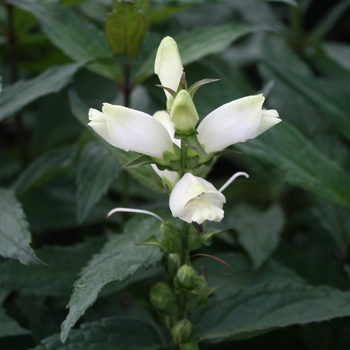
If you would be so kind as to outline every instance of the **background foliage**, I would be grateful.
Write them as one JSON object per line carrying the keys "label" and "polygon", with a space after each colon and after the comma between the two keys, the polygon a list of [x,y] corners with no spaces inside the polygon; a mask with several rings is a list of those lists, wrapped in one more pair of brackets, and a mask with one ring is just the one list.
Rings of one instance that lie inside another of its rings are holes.
{"label": "background foliage", "polygon": [[116,206],[136,207],[155,211],[165,217],[169,216],[167,199],[159,179],[149,166],[125,170],[120,166],[132,159],[134,155],[110,147],[86,126],[88,107],[100,109],[103,102],[127,105],[151,114],[164,107],[163,92],[155,87],[158,82],[153,73],[154,52],[163,36],[172,35],[178,43],[189,84],[204,78],[218,78],[222,80],[204,87],[196,93],[195,102],[201,118],[222,104],[243,96],[263,91],[267,97],[267,105],[278,110],[283,122],[256,139],[233,146],[243,155],[223,156],[215,164],[209,178],[219,188],[235,170],[248,171],[250,180],[239,179],[226,190],[225,218],[216,228],[231,228],[202,251],[219,257],[230,265],[231,273],[217,262],[203,258],[192,259],[196,267],[206,275],[210,286],[220,286],[206,307],[194,313],[192,317],[202,349],[274,349],[337,350],[348,349],[350,344],[350,293],[349,289],[350,197],[350,114],[350,16],[348,0],[323,2],[308,0],[261,1],[257,0],[166,0],[111,1],[107,0],[6,0],[0,5],[1,73],[3,86],[0,99],[0,347],[4,349],[97,349],[166,349],[169,345],[169,335],[154,320],[152,309],[147,306],[149,283],[166,278],[159,264],[162,257],[159,249],[135,245],[151,235],[159,235],[159,225],[155,220],[141,216],[117,215],[107,220],[106,213]]}

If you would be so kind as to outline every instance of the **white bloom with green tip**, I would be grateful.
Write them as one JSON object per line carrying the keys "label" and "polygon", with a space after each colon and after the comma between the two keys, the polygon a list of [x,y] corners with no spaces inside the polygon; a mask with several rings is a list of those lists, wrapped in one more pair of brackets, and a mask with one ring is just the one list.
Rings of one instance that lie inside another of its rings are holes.
{"label": "white bloom with green tip", "polygon": [[173,216],[189,223],[194,222],[201,224],[206,220],[213,221],[222,221],[225,212],[222,209],[223,205],[226,201],[225,196],[217,190],[215,188],[211,183],[199,177],[197,177],[189,173],[186,173],[175,186],[170,196],[169,205]]}
{"label": "white bloom with green tip", "polygon": [[[183,72],[183,67],[180,55],[177,44],[173,38],[166,36],[161,42],[158,48],[155,61],[154,70],[158,76],[162,86],[172,89],[176,92],[178,88]],[[168,91],[164,90],[168,99],[171,95]]]}
{"label": "white bloom with green tip", "polygon": [[262,106],[265,99],[263,95],[257,95],[253,96],[249,96],[238,99],[223,105],[216,109],[204,118],[197,129],[199,142],[201,143],[207,153],[220,151],[235,143],[242,142],[256,137],[281,121],[276,110],[263,110]]}
{"label": "white bloom with green tip", "polygon": [[91,108],[89,111],[89,121],[88,125],[92,127],[98,135],[99,135],[112,145],[125,151],[133,151],[157,158],[162,158],[164,151],[174,152],[174,145],[168,132],[164,126],[156,119],[146,113],[121,106],[104,103],[103,105],[102,112]]}

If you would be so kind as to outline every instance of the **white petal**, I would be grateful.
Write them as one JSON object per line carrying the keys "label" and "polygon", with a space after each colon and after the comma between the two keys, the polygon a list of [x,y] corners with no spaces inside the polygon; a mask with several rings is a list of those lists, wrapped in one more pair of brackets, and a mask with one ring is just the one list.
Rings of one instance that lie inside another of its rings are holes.
{"label": "white petal", "polygon": [[[98,115],[102,121],[102,114],[105,120],[106,127],[100,125],[93,121],[88,124],[95,129],[108,142],[114,146],[122,149],[126,151],[134,151],[154,157],[161,158],[164,151],[168,151],[173,152],[173,144],[168,133],[162,124],[148,114],[121,106],[118,106],[105,103],[101,112],[104,112]],[[91,116],[94,120],[98,113],[93,111]],[[108,134],[104,133],[107,128]]]}
{"label": "white petal", "polygon": [[[155,63],[154,69],[159,78],[162,85],[176,91],[178,87],[183,71],[183,68],[180,55],[178,49],[176,42],[171,37],[167,36],[161,42],[158,48]],[[164,90],[167,97],[171,95],[168,92]]]}
{"label": "white petal", "polygon": [[239,142],[243,142],[250,138],[257,130],[259,128],[261,116],[261,110],[264,99],[263,95],[257,95],[255,96],[248,96],[223,105],[212,112],[202,121],[197,129],[199,142],[204,146],[206,152],[209,153],[219,151],[231,145]]}
{"label": "white petal", "polygon": [[222,209],[225,198],[211,183],[199,177],[194,176],[187,172],[176,185],[171,193],[169,201],[169,205],[173,216],[181,219],[189,223],[195,221],[200,224],[205,220],[216,221],[221,221],[223,217],[224,213]]}
{"label": "white petal", "polygon": [[89,118],[90,122],[87,124],[90,126],[94,129],[95,132],[109,143],[115,146],[113,143],[113,139],[110,137],[107,126],[105,117],[103,113],[95,109],[91,108],[89,110]]}
{"label": "white petal", "polygon": [[175,134],[174,125],[170,118],[170,116],[168,112],[164,111],[158,111],[152,116],[161,123],[165,128],[168,132],[171,138],[173,143],[180,147],[181,145],[181,140],[179,139],[175,139],[174,134]]}
{"label": "white petal", "polygon": [[259,127],[255,133],[250,137],[250,139],[254,138],[258,136],[272,127],[282,121],[279,119],[279,115],[277,111],[275,110],[262,110],[262,114],[261,121]]}
{"label": "white petal", "polygon": [[159,170],[157,166],[155,164],[151,164],[151,165],[153,169],[162,180],[163,182],[163,184],[167,185],[169,189],[173,189],[173,188],[178,181],[179,180],[179,176],[177,172],[173,171],[165,170]]}

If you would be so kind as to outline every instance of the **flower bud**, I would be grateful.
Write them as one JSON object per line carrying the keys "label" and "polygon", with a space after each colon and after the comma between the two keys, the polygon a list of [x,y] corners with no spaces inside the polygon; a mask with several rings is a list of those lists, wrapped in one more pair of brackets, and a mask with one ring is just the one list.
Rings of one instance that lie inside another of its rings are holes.
{"label": "flower bud", "polygon": [[181,319],[183,320],[178,321],[172,329],[171,332],[173,339],[176,344],[181,344],[188,341],[191,337],[194,329],[194,327],[191,322],[186,319]]}
{"label": "flower bud", "polygon": [[168,254],[166,263],[167,269],[167,271],[171,278],[174,278],[176,275],[179,264],[180,258],[178,254]]}
{"label": "flower bud", "polygon": [[170,115],[171,120],[174,124],[175,131],[180,134],[191,135],[194,131],[199,119],[199,117],[192,99],[189,93],[185,90],[181,90],[176,96],[171,108]]}
{"label": "flower bud", "polygon": [[177,273],[177,280],[179,284],[179,286],[183,288],[188,290],[192,290],[196,285],[197,275],[193,267],[189,265],[185,264],[180,267]]}
{"label": "flower bud", "polygon": [[190,250],[195,250],[199,249],[202,245],[202,236],[197,232],[189,232],[187,236],[187,248]]}
{"label": "flower bud", "polygon": [[161,242],[162,246],[166,248],[170,253],[176,253],[182,250],[182,241],[181,234],[174,226],[169,223],[166,222],[162,224],[161,229],[161,235],[162,239]]}
{"label": "flower bud", "polygon": [[186,343],[182,343],[181,345],[181,349],[184,350],[199,350],[198,342],[196,340],[192,340]]}
{"label": "flower bud", "polygon": [[150,291],[150,302],[157,310],[161,311],[165,311],[170,314],[176,313],[177,309],[176,296],[171,287],[167,283],[158,282],[157,284],[153,285]]}

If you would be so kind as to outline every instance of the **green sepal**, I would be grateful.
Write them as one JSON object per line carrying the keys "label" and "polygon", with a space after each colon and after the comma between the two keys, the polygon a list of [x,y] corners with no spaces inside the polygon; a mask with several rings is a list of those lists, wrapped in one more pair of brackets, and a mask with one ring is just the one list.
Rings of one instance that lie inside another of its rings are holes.
{"label": "green sepal", "polygon": [[219,79],[204,79],[195,83],[188,88],[188,91],[192,98],[197,90],[201,87],[207,84],[221,80]]}
{"label": "green sepal", "polygon": [[213,243],[212,242],[213,237],[230,229],[228,228],[220,230],[213,229],[209,229],[207,232],[203,234],[202,239],[202,243],[207,246],[209,246]]}
{"label": "green sepal", "polygon": [[161,241],[160,241],[153,235],[149,237],[144,241],[140,243],[136,243],[136,245],[151,245],[160,247],[162,250],[166,250],[166,246],[165,248],[164,246]]}
{"label": "green sepal", "polygon": [[124,168],[135,168],[143,165],[148,164],[154,163],[154,161],[150,156],[144,155],[142,155],[134,159],[127,163],[128,164],[123,165]]}
{"label": "green sepal", "polygon": [[172,89],[168,87],[162,86],[164,85],[156,84],[156,87],[163,88],[161,89],[165,90],[170,93],[170,94],[174,99],[176,96],[176,92]]}
{"label": "green sepal", "polygon": [[186,168],[189,169],[193,169],[197,167],[199,163],[199,156],[194,156],[196,157],[186,158]]}
{"label": "green sepal", "polygon": [[185,135],[175,132],[175,138],[184,141],[185,144],[190,148],[194,150],[201,155],[205,156],[209,156],[207,154],[199,142],[197,137],[196,132],[193,133],[189,135]]}

